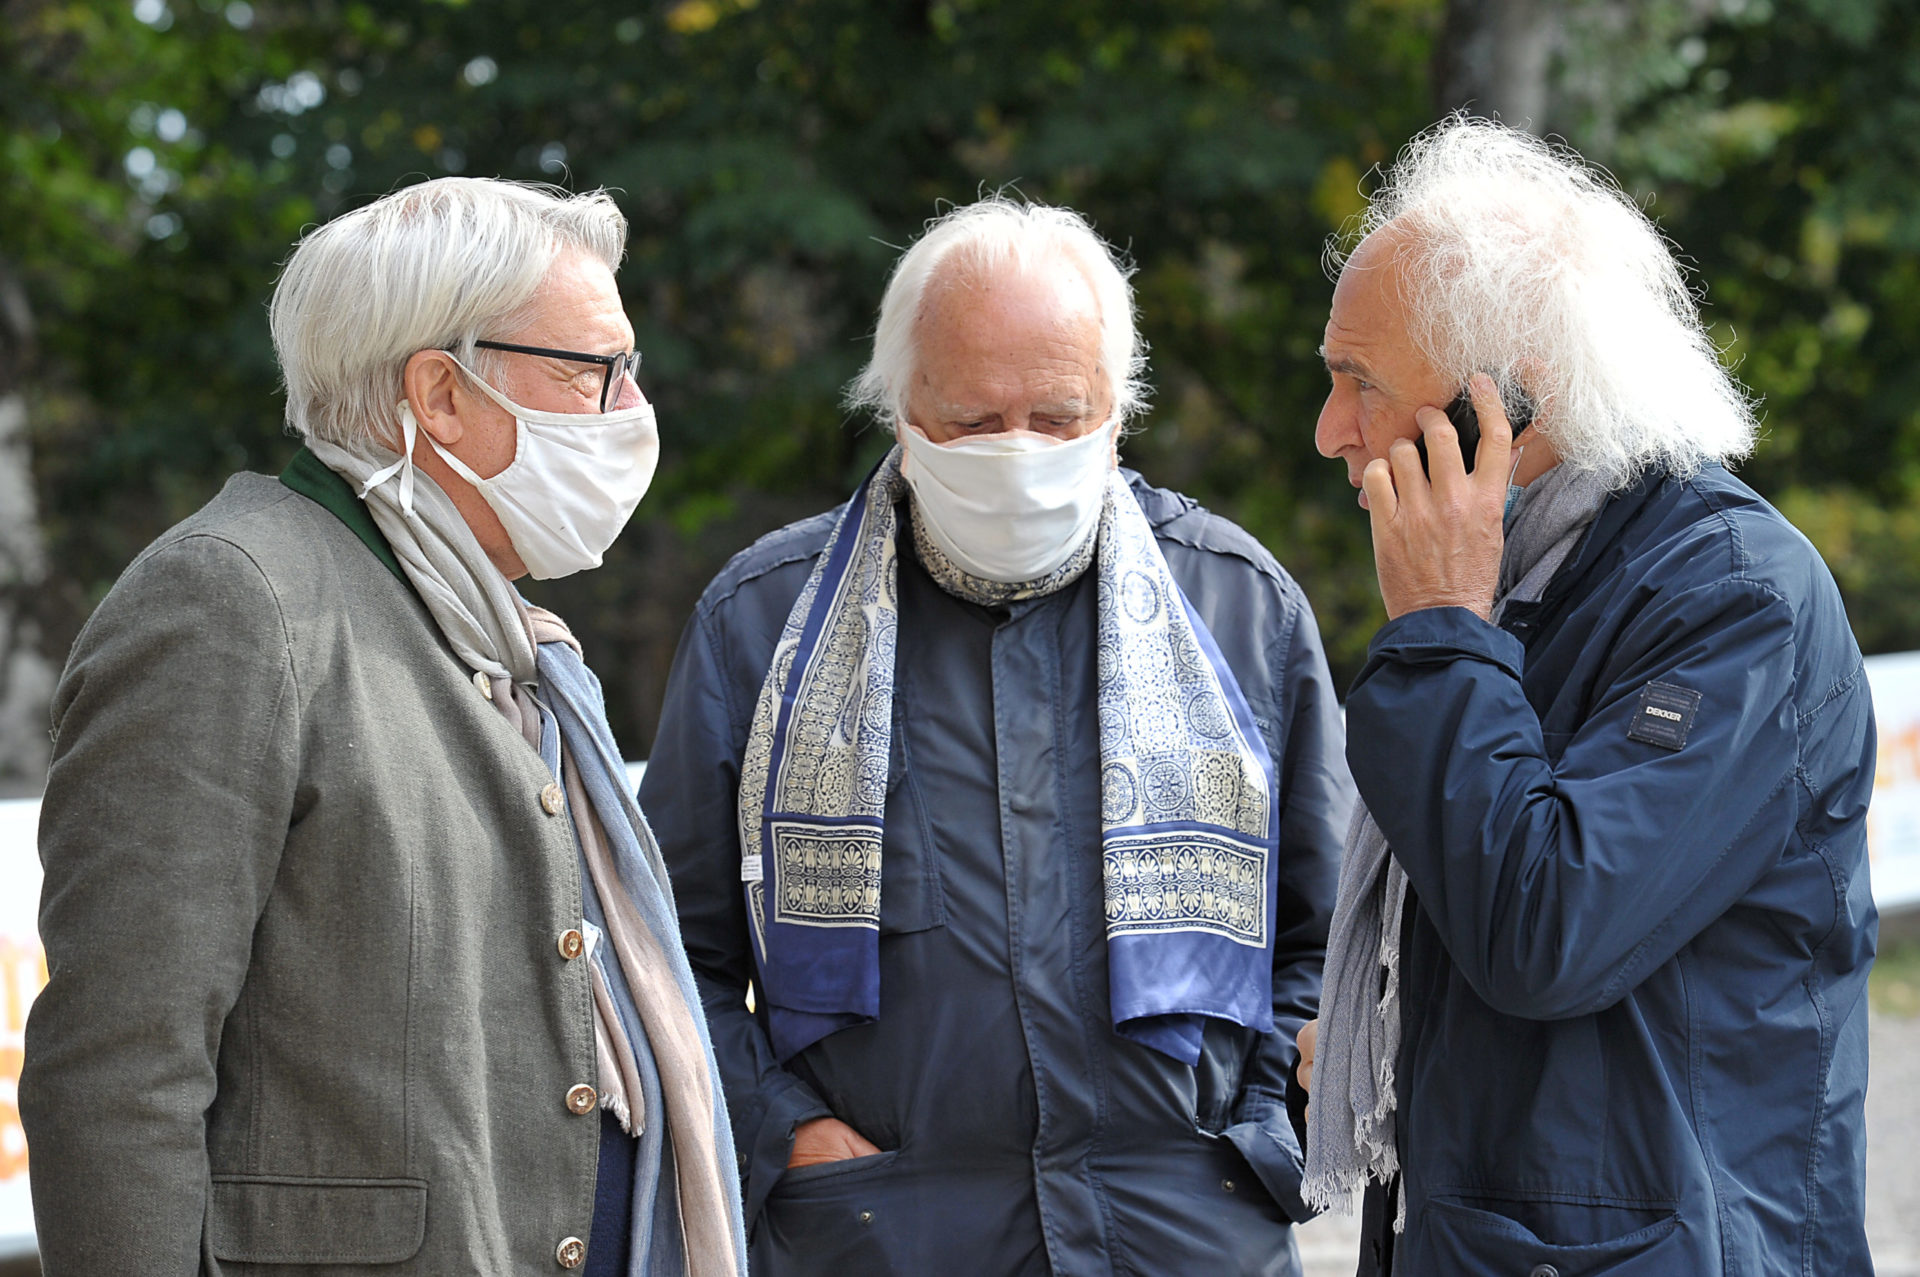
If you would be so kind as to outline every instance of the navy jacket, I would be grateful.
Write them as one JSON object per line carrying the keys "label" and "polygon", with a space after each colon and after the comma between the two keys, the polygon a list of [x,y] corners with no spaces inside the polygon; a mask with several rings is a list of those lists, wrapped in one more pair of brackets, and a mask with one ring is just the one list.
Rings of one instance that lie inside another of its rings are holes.
{"label": "navy jacket", "polygon": [[[1299,1139],[1284,1105],[1297,1028],[1316,1009],[1341,839],[1351,802],[1338,711],[1313,618],[1299,589],[1250,536],[1186,500],[1132,481],[1173,574],[1222,649],[1278,762],[1282,818],[1273,971],[1275,1032],[1265,1035],[1213,1021],[1196,1069],[1116,1036],[1110,1023],[1101,869],[1094,573],[1051,596],[993,610],[961,601],[933,585],[901,536],[894,744],[884,842],[878,1022],[829,1035],[781,1068],[745,998],[752,969],[739,875],[735,785],[751,714],[781,628],[833,524],[829,513],[772,534],[734,559],[702,597],[681,643],[641,796],[671,870],[687,948],[703,992],[737,1133],[755,1275],[852,1274],[1290,1274],[1298,1271],[1288,1218],[1302,1218]],[[794,1124],[831,1113],[886,1150],[877,1156],[786,1172]]]}
{"label": "navy jacket", "polygon": [[1650,1275],[1870,1273],[1864,1226],[1866,981],[1878,926],[1868,884],[1865,817],[1874,777],[1874,725],[1862,662],[1833,581],[1814,549],[1770,506],[1720,466],[1683,483],[1654,475],[1611,501],[1539,604],[1510,607],[1498,629],[1461,609],[1415,611],[1382,628],[1347,702],[1352,773],[1418,897],[1403,950],[1403,1048],[1396,1072],[1408,1224],[1398,1239],[1376,1224],[1363,1244],[1362,1271],[1378,1271],[1386,1244],[1400,1277],[1469,1273]]}

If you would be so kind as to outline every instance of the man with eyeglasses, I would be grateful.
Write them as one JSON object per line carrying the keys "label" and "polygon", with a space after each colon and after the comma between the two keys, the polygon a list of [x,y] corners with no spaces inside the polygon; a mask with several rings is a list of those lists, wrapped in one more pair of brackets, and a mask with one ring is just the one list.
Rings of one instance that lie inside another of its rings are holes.
{"label": "man with eyeglasses", "polygon": [[685,1272],[695,1277],[745,1277],[745,1253],[728,1118],[656,845],[630,794],[595,681],[563,621],[521,599],[511,582],[594,568],[645,492],[658,452],[652,411],[631,376],[639,361],[614,279],[626,225],[611,200],[483,179],[441,179],[398,192],[312,232],[289,259],[271,308],[291,424],[306,444],[279,480],[245,474],[143,553],[118,581],[76,642],[54,702],[55,752],[43,808],[41,924],[51,977],[29,1020],[20,1098],[46,1274],[393,1273]]}

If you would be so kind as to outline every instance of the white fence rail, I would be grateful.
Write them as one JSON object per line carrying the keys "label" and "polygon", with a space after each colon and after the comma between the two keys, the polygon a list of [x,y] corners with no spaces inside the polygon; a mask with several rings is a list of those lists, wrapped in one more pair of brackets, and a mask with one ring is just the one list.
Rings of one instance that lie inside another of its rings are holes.
{"label": "white fence rail", "polygon": [[1878,745],[1874,791],[1868,819],[1874,899],[1884,913],[1920,907],[1920,651],[1867,658],[1867,669],[1873,697]]}
{"label": "white fence rail", "polygon": [[46,979],[45,962],[35,923],[41,871],[35,848],[38,802],[0,801],[0,1259],[30,1248],[33,1229],[28,1189],[26,1140],[18,1115],[17,1086],[22,1060],[26,1011]]}

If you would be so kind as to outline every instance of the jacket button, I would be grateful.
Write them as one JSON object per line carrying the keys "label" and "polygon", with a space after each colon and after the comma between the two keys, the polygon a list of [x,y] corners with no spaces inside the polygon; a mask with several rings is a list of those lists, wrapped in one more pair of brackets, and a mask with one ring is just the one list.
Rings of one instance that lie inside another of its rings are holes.
{"label": "jacket button", "polygon": [[1221,1180],[1221,1187],[1224,1192],[1229,1193],[1234,1193],[1236,1188],[1235,1183],[1231,1178]]}
{"label": "jacket button", "polygon": [[1531,1269],[1528,1277],[1560,1277],[1559,1270],[1551,1264],[1540,1264]]}
{"label": "jacket button", "polygon": [[569,1089],[566,1096],[566,1103],[569,1110],[576,1115],[585,1115],[594,1111],[598,1097],[594,1087],[584,1084],[578,1084]]}
{"label": "jacket button", "polygon": [[540,791],[539,800],[542,808],[549,815],[558,815],[564,807],[564,796],[560,785],[556,783],[549,783]]}
{"label": "jacket button", "polygon": [[556,1248],[555,1258],[560,1267],[567,1269],[576,1269],[583,1264],[586,1252],[586,1245],[580,1238],[570,1236],[563,1239]]}
{"label": "jacket button", "polygon": [[584,950],[584,941],[581,931],[571,928],[562,932],[558,938],[557,945],[560,956],[570,961],[579,957]]}
{"label": "jacket button", "polygon": [[488,700],[492,700],[494,695],[490,678],[482,671],[474,671],[473,681],[478,691]]}

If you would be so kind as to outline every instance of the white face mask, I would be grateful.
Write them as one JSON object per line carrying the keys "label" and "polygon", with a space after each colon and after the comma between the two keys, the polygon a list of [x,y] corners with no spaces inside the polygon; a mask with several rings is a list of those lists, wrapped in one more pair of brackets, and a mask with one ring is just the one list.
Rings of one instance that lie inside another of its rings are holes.
{"label": "white face mask", "polygon": [[[508,466],[492,478],[483,478],[429,436],[428,442],[455,473],[474,487],[496,514],[517,554],[535,579],[554,579],[598,566],[650,485],[658,460],[659,447],[654,409],[644,398],[637,406],[605,413],[577,414],[541,411],[520,406],[467,370],[482,393],[516,418],[516,452]],[[397,472],[402,475],[401,506],[411,515],[411,459],[417,422],[404,400],[399,406],[405,452],[401,462],[369,477],[362,495]]]}
{"label": "white face mask", "polygon": [[1117,427],[1101,427],[1068,442],[1023,431],[965,438],[944,446],[935,443],[916,427],[904,423],[898,433],[905,452],[902,468],[929,536],[958,567],[972,575],[1000,583],[1021,583],[1042,578],[1065,563],[1093,535],[1101,512]]}

